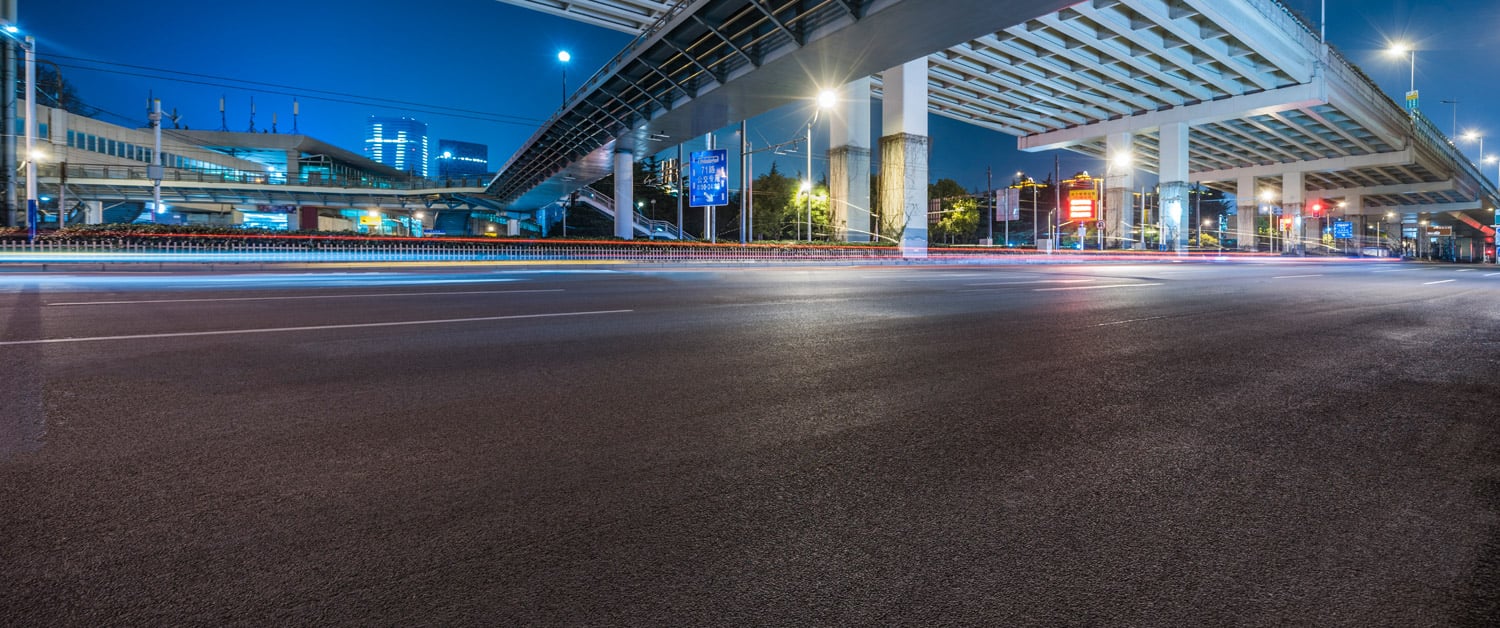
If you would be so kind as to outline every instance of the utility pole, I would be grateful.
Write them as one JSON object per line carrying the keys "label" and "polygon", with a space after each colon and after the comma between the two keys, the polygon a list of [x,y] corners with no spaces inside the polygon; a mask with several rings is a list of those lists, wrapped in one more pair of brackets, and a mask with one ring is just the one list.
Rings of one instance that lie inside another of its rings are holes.
{"label": "utility pole", "polygon": [[684,228],[683,207],[683,196],[684,192],[682,183],[683,179],[683,148],[682,144],[678,144],[677,149],[677,166],[674,175],[675,180],[677,217],[678,239],[680,242],[685,234]]}
{"label": "utility pole", "polygon": [[[8,225],[17,226],[21,224],[21,208],[18,202],[15,178],[17,167],[17,141],[13,131],[17,115],[16,88],[16,77],[17,73],[15,47],[16,43],[11,37],[4,37],[0,44],[3,57],[0,61],[0,69],[4,75],[4,81],[0,88],[3,105],[0,109],[0,128],[5,130],[0,136],[4,148],[0,152],[0,175],[3,179],[4,195],[4,219]],[[14,25],[17,20],[17,0],[0,0],[0,25],[7,26]]]}
{"label": "utility pole", "polygon": [[749,166],[749,147],[747,131],[748,121],[742,120],[740,127],[740,149],[741,157],[740,161],[741,177],[741,208],[739,226],[740,244],[748,243],[747,229],[749,222],[749,183],[750,179]]}
{"label": "utility pole", "polygon": [[993,237],[993,224],[996,216],[994,216],[997,206],[992,179],[992,169],[988,165],[986,169],[987,189],[986,197],[989,210],[987,214],[988,238],[990,246],[994,246]]}
{"label": "utility pole", "polygon": [[153,109],[149,117],[154,134],[154,149],[152,157],[152,163],[148,168],[148,177],[153,181],[153,205],[148,214],[151,223],[157,222],[156,214],[161,212],[161,200],[160,187],[164,175],[163,158],[161,152],[161,122],[162,116],[160,100],[153,99]]}

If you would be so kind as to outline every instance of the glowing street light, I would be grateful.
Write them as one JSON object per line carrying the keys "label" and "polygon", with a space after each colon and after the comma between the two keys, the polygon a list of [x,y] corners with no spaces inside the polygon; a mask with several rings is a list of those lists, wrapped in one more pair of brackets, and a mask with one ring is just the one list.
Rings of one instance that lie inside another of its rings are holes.
{"label": "glowing street light", "polygon": [[562,71],[562,106],[566,108],[568,93],[566,75],[567,64],[571,61],[571,54],[565,50],[557,52],[557,58],[560,64]]}
{"label": "glowing street light", "polygon": [[1483,147],[1484,135],[1478,131],[1468,130],[1463,134],[1462,139],[1465,141],[1472,142],[1477,141],[1479,149],[1480,162],[1485,163],[1485,157]]}
{"label": "glowing street light", "polygon": [[838,101],[838,94],[833,90],[825,89],[819,91],[815,98],[815,106],[814,115],[809,121],[806,131],[807,165],[806,173],[807,179],[804,185],[804,189],[807,193],[807,240],[810,244],[813,240],[813,221],[812,196],[811,192],[812,186],[812,154],[813,150],[812,139],[812,127],[817,121],[822,110],[834,107]]}
{"label": "glowing street light", "polygon": [[1388,55],[1397,56],[1408,55],[1410,64],[1410,77],[1409,90],[1406,95],[1406,100],[1409,111],[1414,113],[1418,108],[1418,93],[1415,87],[1415,48],[1407,42],[1399,41],[1392,43],[1387,50]]}

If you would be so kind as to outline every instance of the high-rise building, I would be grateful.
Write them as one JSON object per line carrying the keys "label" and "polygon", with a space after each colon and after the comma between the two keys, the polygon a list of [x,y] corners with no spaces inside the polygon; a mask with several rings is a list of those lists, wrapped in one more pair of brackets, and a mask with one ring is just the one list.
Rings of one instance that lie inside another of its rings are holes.
{"label": "high-rise building", "polygon": [[427,124],[405,116],[397,118],[371,116],[368,120],[367,135],[364,152],[371,159],[401,171],[415,174],[425,178],[428,174],[427,163],[428,153]]}
{"label": "high-rise building", "polygon": [[437,154],[437,177],[441,179],[484,175],[490,172],[487,155],[487,146],[483,144],[444,139],[439,139]]}

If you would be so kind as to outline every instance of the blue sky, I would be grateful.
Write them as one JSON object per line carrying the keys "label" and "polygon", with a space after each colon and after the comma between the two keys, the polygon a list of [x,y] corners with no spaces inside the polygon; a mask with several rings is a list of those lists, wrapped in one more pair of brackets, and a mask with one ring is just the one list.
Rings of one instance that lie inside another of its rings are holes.
{"label": "blue sky", "polygon": [[[256,100],[256,128],[269,128],[274,111],[280,132],[290,132],[293,94],[301,101],[300,132],[358,151],[368,115],[409,115],[429,123],[429,136],[489,144],[492,168],[498,168],[560,104],[562,76],[556,53],[562,48],[572,52],[567,81],[573,89],[628,43],[626,35],[486,0],[444,0],[419,4],[404,0],[265,0],[255,3],[190,0],[156,0],[145,4],[98,0],[20,0],[20,24],[37,36],[40,58],[56,60],[87,102],[107,111],[107,121],[142,126],[148,92],[154,92],[167,110],[178,109],[184,124],[196,129],[218,129],[220,95],[228,99],[228,128],[238,131],[249,127],[250,99]],[[1495,134],[1485,151],[1500,152],[1500,1],[1327,0],[1329,40],[1392,95],[1407,90],[1409,64],[1380,54],[1391,39],[1407,39],[1417,44],[1417,83],[1426,112],[1446,131],[1452,124],[1452,108],[1439,101],[1458,99],[1458,127]],[[999,181],[1015,171],[1051,172],[1053,153],[1019,154],[1014,138],[933,116],[931,176],[955,178],[967,187],[984,187],[985,166],[993,166]],[[751,121],[751,140],[761,144],[783,141],[799,133],[807,112],[791,107]],[[1062,151],[1063,174],[1100,167],[1092,160]],[[1319,0],[1284,0],[1285,5],[1318,21]],[[816,132],[814,172],[821,177],[828,133]],[[804,157],[776,157],[784,173],[803,171]],[[769,167],[770,157],[757,155],[757,172]],[[157,68],[202,76],[167,75],[144,68]],[[1477,145],[1462,146],[1476,156]]]}

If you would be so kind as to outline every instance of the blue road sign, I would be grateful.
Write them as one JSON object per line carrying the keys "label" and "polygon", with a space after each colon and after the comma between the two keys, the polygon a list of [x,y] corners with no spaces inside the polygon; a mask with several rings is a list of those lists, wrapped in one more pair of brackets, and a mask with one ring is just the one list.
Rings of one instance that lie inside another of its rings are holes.
{"label": "blue road sign", "polygon": [[719,150],[696,151],[691,154],[689,184],[691,192],[689,202],[690,207],[724,206],[728,204],[727,150]]}
{"label": "blue road sign", "polygon": [[1353,232],[1353,223],[1349,221],[1340,220],[1334,222],[1333,227],[1334,237],[1337,239],[1351,239],[1354,237]]}
{"label": "blue road sign", "polygon": [[36,199],[27,199],[27,211],[26,215],[28,231],[28,239],[34,241],[37,235],[38,224],[39,220],[39,210]]}

